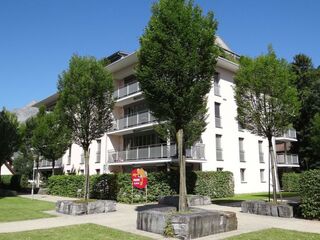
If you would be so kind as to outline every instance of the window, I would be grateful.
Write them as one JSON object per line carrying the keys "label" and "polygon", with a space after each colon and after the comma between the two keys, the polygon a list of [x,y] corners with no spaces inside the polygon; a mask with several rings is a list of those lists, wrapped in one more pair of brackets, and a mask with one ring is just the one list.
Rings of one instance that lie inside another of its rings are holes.
{"label": "window", "polygon": [[260,163],[264,163],[264,159],[263,146],[263,141],[259,140],[258,142],[259,150],[259,161]]}
{"label": "window", "polygon": [[96,159],[96,163],[100,163],[101,159],[101,140],[99,140],[101,139],[97,140],[97,146]]}
{"label": "window", "polygon": [[245,183],[246,182],[245,173],[246,169],[245,168],[241,168],[240,171],[240,178],[242,183]]}
{"label": "window", "polygon": [[245,158],[244,143],[244,138],[239,138],[239,156],[240,162],[245,162]]}
{"label": "window", "polygon": [[82,168],[80,171],[80,175],[84,175],[84,170]]}
{"label": "window", "polygon": [[96,169],[96,174],[99,175],[100,175],[100,169]]}
{"label": "window", "polygon": [[220,106],[222,104],[215,102],[215,126],[218,128],[222,128],[221,121]]}
{"label": "window", "polygon": [[84,164],[84,152],[82,151],[81,155],[80,164]]}
{"label": "window", "polygon": [[217,171],[223,171],[223,168],[217,168]]}
{"label": "window", "polygon": [[216,135],[216,160],[219,161],[223,161],[222,152],[222,142],[221,144],[222,135]]}
{"label": "window", "polygon": [[67,164],[70,165],[71,163],[71,157],[72,151],[71,153],[72,149],[72,145],[70,145],[69,148],[68,155],[68,159]]}
{"label": "window", "polygon": [[214,94],[217,96],[221,96],[220,91],[220,84],[219,86],[220,79],[220,75],[217,71],[214,75]]}
{"label": "window", "polygon": [[265,169],[260,169],[260,179],[261,183],[265,183]]}

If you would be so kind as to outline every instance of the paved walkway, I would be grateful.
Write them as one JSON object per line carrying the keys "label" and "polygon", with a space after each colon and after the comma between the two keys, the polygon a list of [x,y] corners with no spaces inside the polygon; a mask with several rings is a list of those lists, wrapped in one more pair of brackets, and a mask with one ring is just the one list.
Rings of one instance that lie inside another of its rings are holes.
{"label": "paved walkway", "polygon": [[[58,214],[53,211],[48,212],[58,216],[54,218],[29,220],[16,222],[2,223],[0,225],[0,233],[10,232],[14,232],[55,227],[87,223],[92,223],[110,227],[117,229],[150,237],[154,239],[165,239],[160,235],[154,234],[136,229],[136,208],[138,205],[118,204],[117,205],[117,211],[105,214],[101,214],[77,216],[73,216]],[[208,239],[222,239],[243,233],[270,228],[281,228],[285,229],[309,232],[320,233],[320,221],[312,221],[292,218],[292,219],[263,216],[241,213],[239,207],[229,207],[216,205],[212,204],[212,205],[200,207],[200,208],[211,210],[223,210],[236,212],[238,220],[238,230],[205,237],[199,239],[203,240]],[[34,195],[35,199],[50,201],[54,202],[60,199],[67,199],[59,197],[43,195]],[[22,196],[31,198],[30,194]]]}

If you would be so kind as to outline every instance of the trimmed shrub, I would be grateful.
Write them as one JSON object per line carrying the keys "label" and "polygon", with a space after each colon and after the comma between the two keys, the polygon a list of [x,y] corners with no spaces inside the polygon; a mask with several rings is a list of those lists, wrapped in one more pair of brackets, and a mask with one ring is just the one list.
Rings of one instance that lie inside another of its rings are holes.
{"label": "trimmed shrub", "polygon": [[299,192],[300,190],[300,175],[301,174],[292,172],[293,173],[283,173],[282,178],[282,187],[284,191],[291,192]]}
{"label": "trimmed shrub", "polygon": [[314,219],[320,219],[320,170],[318,169],[319,170],[314,170],[306,171],[301,174],[300,181],[300,186],[301,206],[300,204],[302,214],[305,218]]}
{"label": "trimmed shrub", "polygon": [[[173,195],[178,194],[179,182],[179,174],[176,172],[150,172],[148,175],[147,200],[145,189],[132,188],[131,181],[131,174],[125,173],[94,175],[90,176],[90,197],[98,199],[110,199],[125,203],[136,203],[157,201],[160,196]],[[187,173],[187,188],[189,194],[193,194],[206,195],[212,198],[233,196],[234,187],[232,173],[228,172],[202,172],[191,172]],[[50,177],[48,182],[49,194],[70,197],[76,197],[78,188],[83,190],[84,184],[84,176],[80,175],[62,175]]]}

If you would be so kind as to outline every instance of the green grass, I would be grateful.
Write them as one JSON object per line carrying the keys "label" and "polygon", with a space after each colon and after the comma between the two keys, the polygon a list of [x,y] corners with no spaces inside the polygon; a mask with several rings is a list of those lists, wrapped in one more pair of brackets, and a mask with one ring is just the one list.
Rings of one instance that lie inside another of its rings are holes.
{"label": "green grass", "polygon": [[54,216],[42,212],[45,211],[52,210],[55,208],[55,204],[50,202],[35,200],[19,197],[4,197],[0,199],[0,222],[5,222],[25,220],[43,218],[53,217]]}
{"label": "green grass", "polygon": [[150,238],[145,237],[125,232],[118,230],[97,225],[93,224],[82,224],[80,225],[75,225],[63,227],[55,228],[40,230],[36,230],[23,232],[13,233],[0,234],[0,240],[62,240],[67,239],[70,240],[109,240],[113,239],[120,240],[149,240]]}
{"label": "green grass", "polygon": [[231,240],[292,240],[290,239],[299,240],[320,240],[320,234],[309,233],[280,229],[268,229],[260,231],[243,234],[229,238],[226,239]]}
{"label": "green grass", "polygon": [[[212,202],[216,204],[226,203],[231,202],[238,202],[248,200],[264,200],[268,199],[268,193],[250,193],[248,194],[236,194],[235,196],[226,198],[218,198],[213,200]],[[283,198],[288,197],[293,197],[298,196],[298,193],[292,192],[282,192],[282,196]],[[280,199],[279,193],[278,195],[278,199]],[[272,193],[271,195],[271,200],[272,198]]]}

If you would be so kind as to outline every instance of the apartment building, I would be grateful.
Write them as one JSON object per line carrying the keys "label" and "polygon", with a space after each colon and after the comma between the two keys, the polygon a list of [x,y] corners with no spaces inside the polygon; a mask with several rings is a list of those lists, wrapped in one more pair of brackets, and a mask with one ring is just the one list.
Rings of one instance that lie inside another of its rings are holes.
{"label": "apartment building", "polygon": [[[93,142],[90,147],[90,174],[96,174],[114,172],[130,172],[133,167],[142,167],[149,171],[166,171],[179,168],[176,153],[176,145],[173,139],[163,139],[155,132],[154,127],[157,123],[148,109],[138,82],[134,74],[134,68],[138,61],[136,52],[129,54],[118,52],[109,57],[111,63],[106,67],[113,75],[115,90],[114,94],[115,104],[113,112],[114,125],[103,137]],[[207,128],[200,138],[186,153],[187,169],[207,171],[230,171],[234,173],[235,193],[256,192],[268,191],[269,168],[268,163],[268,144],[265,138],[254,135],[239,127],[236,117],[236,103],[234,97],[234,82],[233,77],[239,67],[235,62],[219,57],[218,59],[212,88],[208,96],[208,109]],[[62,158],[56,164],[56,168],[67,174],[84,174],[84,158],[82,149],[74,143]],[[293,157],[288,152],[285,146],[278,156],[278,167],[285,169],[299,166],[297,156]],[[275,144],[282,145],[289,145],[291,141],[296,141],[295,131],[292,130],[281,138],[274,139]],[[49,109],[53,107],[58,97],[57,93],[39,102],[34,106],[46,105]],[[217,37],[217,44],[225,50],[226,54],[232,57],[237,57],[221,39]],[[50,171],[51,163],[44,160],[40,164],[39,168],[43,171]]]}

